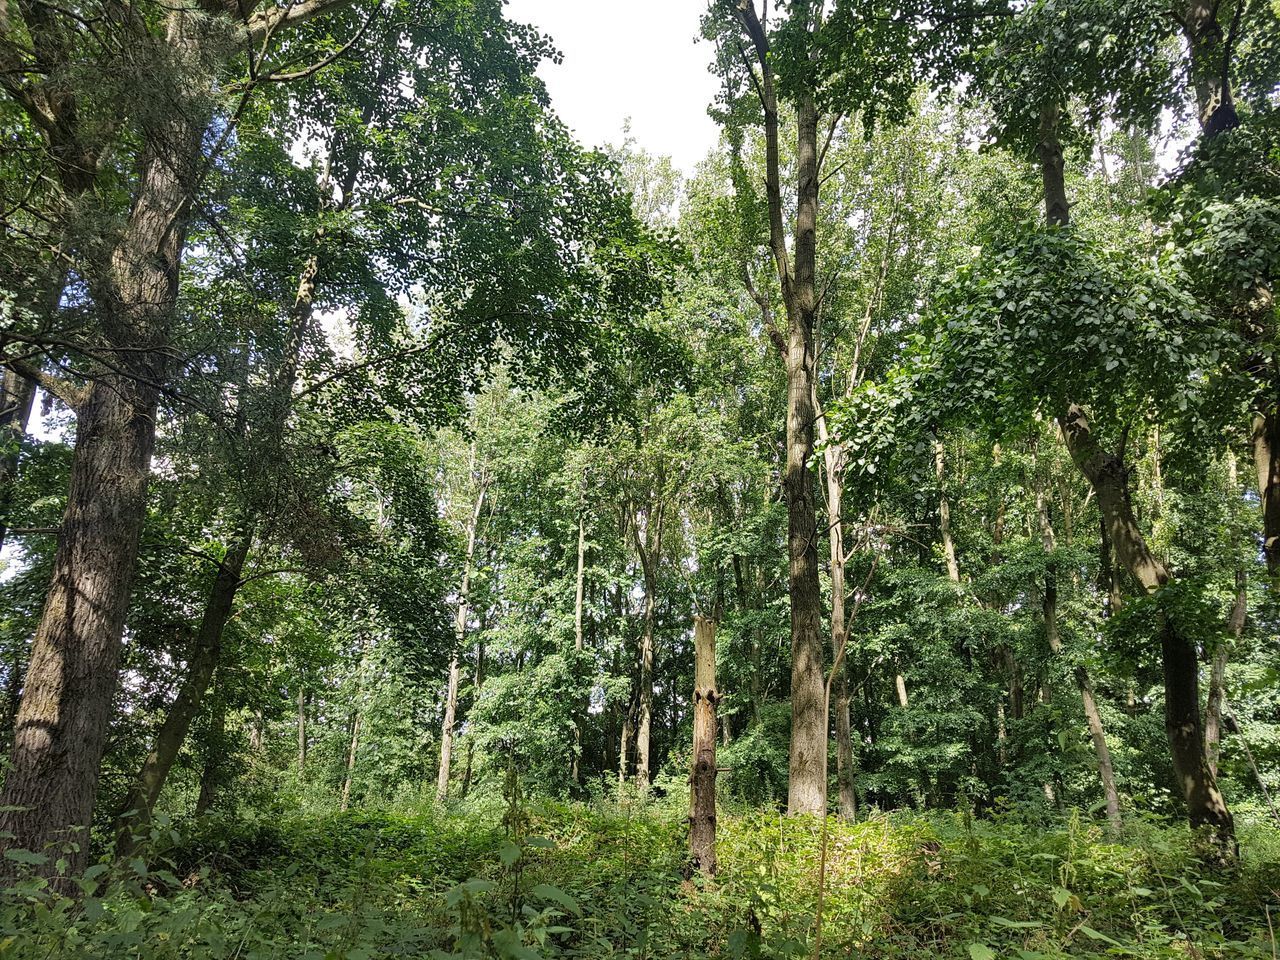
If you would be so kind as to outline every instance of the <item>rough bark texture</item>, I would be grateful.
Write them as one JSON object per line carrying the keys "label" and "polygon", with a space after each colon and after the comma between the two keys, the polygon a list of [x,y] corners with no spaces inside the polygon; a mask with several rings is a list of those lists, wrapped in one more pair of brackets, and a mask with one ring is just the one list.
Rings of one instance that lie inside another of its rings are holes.
{"label": "rough bark texture", "polygon": [[134,571],[154,435],[155,392],[128,378],[101,380],[79,412],[70,490],[42,617],[32,644],[3,798],[0,829],[13,834],[12,847],[40,851],[50,844],[73,840],[80,848],[68,858],[72,874],[83,869],[87,849],[83,831],[89,824],[117,674],[121,635]]}
{"label": "rough bark texture", "polygon": [[[199,627],[193,638],[183,682],[157,734],[155,742],[147,756],[122,806],[118,825],[122,830],[147,823],[172,766],[178,755],[212,681],[221,653],[224,631],[231,614],[246,558],[250,548],[251,538],[247,533],[234,542],[217,570]],[[121,838],[125,847],[130,846],[126,835]]]}
{"label": "rough bark texture", "polygon": [[771,248],[788,321],[785,343],[787,390],[786,457],[782,480],[788,508],[789,591],[791,610],[791,737],[789,763],[788,813],[826,815],[827,706],[821,621],[822,609],[817,552],[816,508],[812,470],[815,413],[813,402],[816,239],[819,189],[818,112],[813,90],[800,91],[794,98],[797,128],[794,264],[787,248],[779,157],[779,115],[767,35],[750,1],[739,4],[738,13],[754,49],[759,66],[766,149],[766,190]]}
{"label": "rough bark texture", "polygon": [[[189,104],[182,104],[153,132],[144,153],[130,217],[101,275],[90,278],[105,337],[119,352],[118,371],[100,371],[76,402],[77,434],[67,500],[49,588],[33,644],[4,792],[0,797],[0,830],[12,833],[12,847],[37,850],[68,840],[77,846],[67,859],[69,874],[81,873],[86,863],[88,828],[115,686],[123,625],[130,594],[143,517],[155,429],[158,387],[166,378],[167,359],[163,351],[168,339],[194,179],[207,119]],[[206,27],[187,9],[170,14],[165,41],[177,55],[198,56]]]}
{"label": "rough bark texture", "polygon": [[716,685],[716,622],[699,616],[694,620],[695,660],[695,687],[693,697],[693,758],[690,776],[690,851],[694,868],[708,875],[717,873],[715,841],[716,833],[716,774],[717,770],[716,705],[720,698]]}

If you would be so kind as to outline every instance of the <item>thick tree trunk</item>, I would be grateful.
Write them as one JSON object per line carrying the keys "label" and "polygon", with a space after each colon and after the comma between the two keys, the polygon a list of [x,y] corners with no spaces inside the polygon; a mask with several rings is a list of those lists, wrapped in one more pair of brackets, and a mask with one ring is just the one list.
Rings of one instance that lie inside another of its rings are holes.
{"label": "thick tree trunk", "polygon": [[117,820],[122,844],[127,851],[130,847],[128,832],[131,827],[145,824],[149,819],[172,766],[176,759],[211,684],[220,657],[224,632],[231,613],[252,538],[246,533],[235,541],[220,564],[198,630],[194,636],[183,682],[157,734],[156,739],[130,789]]}
{"label": "thick tree trunk", "polygon": [[693,758],[690,776],[690,850],[693,867],[708,875],[717,873],[716,848],[716,705],[720,698],[716,685],[716,660],[715,643],[718,623],[700,616],[694,620],[695,648],[695,686],[693,698]]}
{"label": "thick tree trunk", "polygon": [[131,379],[112,376],[95,383],[79,413],[69,495],[41,620],[32,644],[0,814],[0,830],[9,832],[13,848],[41,851],[51,844],[75,842],[79,849],[67,857],[72,875],[81,871],[86,861],[89,824],[116,680],[122,630],[130,592],[143,517],[154,432],[155,392]]}
{"label": "thick tree trunk", "polygon": [[[77,433],[68,494],[50,585],[34,639],[0,811],[0,830],[11,834],[10,847],[39,851],[53,843],[72,842],[77,846],[66,859],[70,876],[82,872],[87,860],[87,835],[114,691],[125,614],[128,606],[143,519],[155,429],[158,388],[167,379],[167,347],[192,192],[207,118],[194,103],[177,104],[168,122],[151,133],[128,222],[93,293],[107,341],[119,351],[119,371],[100,372],[76,403]],[[188,9],[170,14],[166,42],[184,56],[198,51],[205,32]],[[52,873],[55,856],[45,869]]]}

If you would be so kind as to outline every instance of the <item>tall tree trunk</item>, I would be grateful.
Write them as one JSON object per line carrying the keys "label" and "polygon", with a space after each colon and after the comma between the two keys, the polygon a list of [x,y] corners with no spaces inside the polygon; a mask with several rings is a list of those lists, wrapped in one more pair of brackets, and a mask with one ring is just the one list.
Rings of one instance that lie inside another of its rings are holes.
{"label": "tall tree trunk", "polygon": [[[1187,805],[1188,818],[1193,828],[1203,828],[1219,856],[1225,860],[1235,857],[1234,823],[1205,756],[1198,687],[1198,662],[1195,644],[1167,611],[1163,615],[1160,641],[1165,694],[1165,722],[1175,774]],[[1129,497],[1127,471],[1122,456],[1105,452],[1095,437],[1085,409],[1069,402],[1058,418],[1071,459],[1092,486],[1117,558],[1147,593],[1155,593],[1170,580],[1168,572],[1151,551],[1138,526]],[[1062,150],[1057,134],[1058,111],[1056,107],[1042,110],[1039,151],[1044,184],[1046,216],[1049,225],[1064,227],[1070,223],[1063,172]]]}
{"label": "tall tree trunk", "polygon": [[[1230,649],[1227,643],[1219,642],[1214,651],[1210,676],[1205,715],[1205,729],[1204,736],[1206,761],[1212,774],[1217,775],[1222,735],[1225,694],[1225,675]],[[1244,570],[1237,570],[1235,575],[1236,595],[1229,618],[1229,633],[1237,645],[1242,638],[1247,617],[1247,580]]]}
{"label": "tall tree trunk", "polygon": [[[1104,801],[1109,830],[1115,837],[1120,834],[1122,827],[1119,799],[1112,761],[1103,723],[1088,673],[1084,665],[1079,665],[1072,671],[1081,696],[1083,709],[1095,754],[1096,762],[1104,794]],[[1042,545],[1048,558],[1045,569],[1043,610],[1047,643],[1052,657],[1061,658],[1062,646],[1057,614],[1057,563],[1053,558],[1057,549],[1047,498],[1042,483],[1037,478],[1036,503],[1042,538]]]}
{"label": "tall tree trunk", "polygon": [[653,700],[653,678],[656,619],[656,578],[649,564],[645,563],[645,603],[640,655],[640,671],[638,691],[638,720],[635,733],[636,747],[636,763],[635,780],[638,787],[643,791],[648,789],[650,781],[650,758]]}
{"label": "tall tree trunk", "polygon": [[131,587],[143,515],[154,431],[155,392],[131,379],[113,376],[97,382],[80,408],[69,495],[41,620],[32,644],[0,814],[0,829],[12,835],[12,847],[40,851],[50,844],[74,841],[80,848],[67,857],[72,875],[82,871],[86,861],[90,818],[117,675],[121,635]]}
{"label": "tall tree trunk", "polygon": [[[1226,859],[1234,858],[1235,845],[1233,820],[1205,756],[1199,697],[1198,659],[1194,641],[1184,634],[1175,618],[1167,610],[1163,613],[1160,638],[1165,698],[1165,724],[1175,773],[1186,803],[1188,818],[1193,828],[1205,828],[1219,855]],[[1138,527],[1127,489],[1128,472],[1121,458],[1103,451],[1094,437],[1085,411],[1071,404],[1062,424],[1073,460],[1092,485],[1118,559],[1146,592],[1155,593],[1168,583],[1171,576],[1149,548]]]}
{"label": "tall tree trunk", "polygon": [[225,703],[219,698],[215,698],[210,727],[209,746],[201,776],[198,796],[194,812],[197,817],[206,813],[211,806],[220,782],[222,749],[225,730]]}
{"label": "tall tree trunk", "polygon": [[1253,450],[1263,517],[1263,544],[1268,573],[1274,588],[1280,589],[1280,408],[1272,406],[1255,415],[1252,429]]}
{"label": "tall tree trunk", "polygon": [[752,43],[759,66],[766,151],[765,179],[771,248],[789,324],[784,344],[787,385],[786,452],[783,485],[788,507],[789,590],[791,610],[791,736],[789,760],[788,810],[789,814],[826,814],[827,703],[821,622],[822,606],[816,544],[817,525],[811,461],[813,455],[815,413],[812,402],[815,355],[813,332],[817,302],[815,285],[819,171],[816,100],[812,90],[799,90],[794,99],[797,128],[796,163],[797,184],[794,230],[794,264],[787,247],[779,158],[779,116],[768,38],[751,2],[740,4],[736,10]]}
{"label": "tall tree trunk", "polygon": [[[455,620],[455,645],[450,664],[444,716],[442,724],[440,755],[436,791],[437,802],[443,802],[448,794],[451,770],[451,759],[460,675],[460,656],[467,632],[470,586],[478,527],[487,491],[487,476],[479,479],[475,502],[468,520],[466,545]],[[476,468],[476,450],[472,443],[470,471],[473,475]]]}
{"label": "tall tree trunk", "polygon": [[305,778],[308,745],[307,722],[307,696],[305,688],[300,681],[297,696],[297,771],[300,779]]}
{"label": "tall tree trunk", "polygon": [[717,868],[716,847],[716,705],[720,698],[716,685],[716,656],[715,647],[718,622],[698,616],[694,621],[695,649],[695,686],[693,698],[693,758],[690,776],[690,852],[694,868],[708,875],[715,875]]}
{"label": "tall tree trunk", "polygon": [[219,565],[200,625],[194,636],[182,684],[156,736],[155,741],[126,797],[117,820],[122,855],[132,849],[131,828],[148,822],[160,793],[210,686],[220,657],[224,632],[230,616],[251,542],[251,535],[245,532],[234,542]]}
{"label": "tall tree trunk", "polygon": [[340,811],[348,811],[358,750],[362,719],[359,702],[357,700],[353,714],[351,725],[351,734],[348,747],[344,779],[340,797]]}
{"label": "tall tree trunk", "polygon": [[0,549],[4,545],[14,505],[14,487],[16,482],[22,443],[27,431],[32,410],[35,389],[31,381],[7,369],[3,373],[3,394],[0,398]]}
{"label": "tall tree trunk", "polygon": [[[575,587],[575,652],[580,655],[584,652],[585,646],[584,621],[585,594],[585,565],[586,549],[585,512],[580,509],[578,519],[578,530]],[[583,736],[583,718],[580,714],[574,721],[574,739],[571,763],[571,782],[576,785],[581,784],[581,759]],[[584,705],[580,705],[580,710],[585,713]]]}
{"label": "tall tree trunk", "polygon": [[945,451],[941,440],[935,437],[933,445],[934,451],[935,471],[939,488],[938,494],[939,530],[948,577],[953,583],[960,584],[960,576],[951,525],[950,505],[944,488],[945,470]]}
{"label": "tall tree trunk", "polygon": [[[42,616],[34,638],[0,810],[0,830],[12,836],[11,847],[36,850],[67,841],[77,844],[66,858],[69,876],[82,872],[87,861],[89,825],[117,674],[124,619],[130,596],[143,518],[155,429],[159,385],[167,380],[167,347],[193,188],[207,117],[195,103],[183,103],[152,135],[146,149],[129,219],[94,292],[106,337],[118,354],[117,370],[103,371],[73,400],[77,423],[69,491]],[[166,43],[185,56],[197,54],[206,31],[194,23],[195,13],[185,8],[170,13]]]}

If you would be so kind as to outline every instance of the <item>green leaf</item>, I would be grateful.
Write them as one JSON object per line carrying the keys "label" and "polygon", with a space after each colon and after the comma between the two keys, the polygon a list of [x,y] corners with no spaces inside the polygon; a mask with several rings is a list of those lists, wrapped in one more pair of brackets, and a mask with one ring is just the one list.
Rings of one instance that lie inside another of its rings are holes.
{"label": "green leaf", "polygon": [[541,883],[531,888],[529,892],[531,896],[537,899],[553,902],[563,907],[575,916],[581,916],[581,909],[576,900],[558,888],[549,884]]}
{"label": "green leaf", "polygon": [[998,954],[991,948],[985,944],[977,943],[973,943],[968,945],[968,950],[971,960],[996,960]]}
{"label": "green leaf", "polygon": [[33,852],[23,849],[9,849],[4,852],[4,858],[17,863],[34,866],[44,865],[48,863],[49,859],[47,855]]}

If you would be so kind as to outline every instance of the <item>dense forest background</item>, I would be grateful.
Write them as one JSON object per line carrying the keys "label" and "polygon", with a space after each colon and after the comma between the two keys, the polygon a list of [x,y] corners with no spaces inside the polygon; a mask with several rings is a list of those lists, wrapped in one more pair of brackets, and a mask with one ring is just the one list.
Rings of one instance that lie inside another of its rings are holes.
{"label": "dense forest background", "polygon": [[[1272,956],[1280,871],[1280,378],[1274,286],[1280,265],[1280,7],[1270,0],[753,3],[713,0],[702,26],[719,77],[721,141],[689,178],[633,140],[589,150],[568,134],[535,71],[555,42],[506,19],[499,0],[302,0],[281,5],[19,0],[0,9],[0,363],[4,368],[0,478],[0,728],[7,756],[0,820],[6,882],[0,955],[275,956],[817,956],[828,947],[859,956]],[[695,676],[699,642],[713,669]]]}

